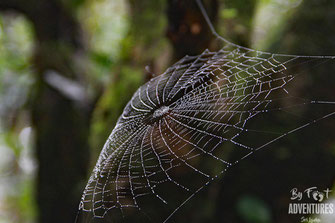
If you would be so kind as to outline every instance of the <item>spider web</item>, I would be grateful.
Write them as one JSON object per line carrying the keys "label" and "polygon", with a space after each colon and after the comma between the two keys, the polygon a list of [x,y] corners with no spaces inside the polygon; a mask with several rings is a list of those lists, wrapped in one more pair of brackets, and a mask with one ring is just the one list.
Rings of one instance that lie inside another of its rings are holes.
{"label": "spider web", "polygon": [[[321,101],[305,99],[294,95],[290,86],[302,73],[301,65],[315,66],[334,59],[335,57],[319,56],[298,56],[267,53],[239,46],[223,39],[225,44],[223,48],[216,52],[205,51],[197,56],[186,56],[161,74],[139,88],[125,108],[114,129],[105,143],[96,165],[84,191],[79,209],[81,222],[167,222],[173,214],[196,194],[211,182],[219,177],[232,166],[257,151],[284,137],[323,119],[334,116],[334,101]],[[296,109],[315,104],[332,106],[331,111],[293,127],[283,127],[283,132],[274,132],[266,126],[259,126],[255,129],[248,126],[251,121],[264,119],[275,113],[286,113],[292,108]],[[248,137],[261,139],[254,143]],[[233,158],[229,156],[233,150],[235,154]]]}

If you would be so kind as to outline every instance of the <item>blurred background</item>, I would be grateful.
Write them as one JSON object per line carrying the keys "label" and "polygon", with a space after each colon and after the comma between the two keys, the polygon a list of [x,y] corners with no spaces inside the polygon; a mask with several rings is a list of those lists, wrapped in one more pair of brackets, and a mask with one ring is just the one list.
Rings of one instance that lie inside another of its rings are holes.
{"label": "blurred background", "polygon": [[[82,191],[104,143],[113,128],[118,117],[135,90],[153,76],[160,74],[184,55],[197,55],[207,48],[217,50],[220,44],[210,32],[194,0],[147,0],[143,1],[129,0],[0,0],[0,223],[74,222]],[[182,219],[194,222],[301,222],[301,215],[287,215],[291,189],[295,187],[302,189],[314,186],[324,189],[333,187],[335,176],[335,157],[334,116],[327,120],[317,123],[317,127],[288,137],[274,148],[261,152],[231,169],[222,180],[214,183],[198,196],[207,198],[199,202],[196,198],[189,208],[180,211],[174,220],[182,223]],[[302,55],[335,55],[335,2],[331,0],[203,0],[205,7],[219,34],[237,44],[271,52]],[[334,101],[335,65],[331,62],[310,72],[309,78],[301,80],[306,86],[301,94],[308,95],[313,92],[325,100]],[[322,222],[328,223],[335,222],[334,216],[321,216]],[[313,109],[311,116],[319,117]],[[275,120],[285,120],[284,116]]]}

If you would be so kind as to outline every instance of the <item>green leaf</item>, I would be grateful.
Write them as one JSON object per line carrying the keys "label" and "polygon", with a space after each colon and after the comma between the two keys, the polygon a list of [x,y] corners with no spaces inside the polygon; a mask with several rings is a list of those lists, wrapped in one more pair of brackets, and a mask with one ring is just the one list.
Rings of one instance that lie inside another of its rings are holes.
{"label": "green leaf", "polygon": [[265,202],[258,198],[254,196],[253,196],[248,195],[244,196],[238,201],[237,206],[237,210],[241,218],[245,220],[246,222],[251,223],[270,223],[271,221],[271,212],[268,206]]}

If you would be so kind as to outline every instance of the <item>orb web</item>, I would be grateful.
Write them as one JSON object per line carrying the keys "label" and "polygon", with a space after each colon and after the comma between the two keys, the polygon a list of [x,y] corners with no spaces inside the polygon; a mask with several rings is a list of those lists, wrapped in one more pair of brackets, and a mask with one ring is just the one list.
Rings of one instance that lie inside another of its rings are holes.
{"label": "orb web", "polygon": [[[224,40],[225,45],[217,53],[206,50],[198,56],[186,56],[170,67],[162,74],[152,79],[137,90],[123,112],[103,148],[96,165],[84,191],[79,207],[81,214],[89,216],[82,222],[121,222],[126,220],[140,222],[167,222],[175,212],[203,188],[219,177],[232,166],[259,150],[269,146],[280,139],[325,118],[333,118],[335,113],[335,101],[307,99],[296,96],[291,86],[302,73],[300,67],[307,64],[314,66],[330,61],[334,62],[335,56],[298,56],[267,53],[239,46]],[[282,132],[274,132],[263,126],[249,128],[248,123],[254,120],[261,120],[269,114],[287,112],[292,108],[302,108],[309,105],[325,105],[330,106],[329,112],[320,115],[297,126],[284,128]],[[244,139],[249,136],[262,138],[261,143],[256,144]],[[233,150],[237,155],[233,158],[228,155]]]}

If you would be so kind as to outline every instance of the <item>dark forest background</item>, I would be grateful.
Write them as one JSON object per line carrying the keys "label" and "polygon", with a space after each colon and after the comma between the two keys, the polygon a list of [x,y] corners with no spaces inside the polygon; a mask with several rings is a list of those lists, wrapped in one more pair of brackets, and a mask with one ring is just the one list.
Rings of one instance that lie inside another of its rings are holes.
{"label": "dark forest background", "polygon": [[[81,194],[102,147],[124,107],[136,89],[152,77],[159,74],[183,56],[200,54],[206,48],[217,50],[220,45],[208,28],[194,0],[0,0],[0,222],[74,222]],[[231,169],[223,179],[212,184],[196,198],[176,215],[174,222],[248,222],[252,223],[281,222],[300,222],[300,216],[287,215],[290,191],[294,186],[302,189],[315,186],[321,189],[333,188],[335,176],[335,157],[334,117],[318,123],[316,127],[293,135]],[[331,0],[203,0],[206,9],[219,34],[237,44],[271,52],[304,55],[335,55],[335,2]],[[301,80],[301,85],[307,86],[300,94],[309,96],[310,92],[334,101],[335,66],[333,62],[307,71],[307,78]],[[326,223],[335,221],[333,216],[322,221]],[[274,121],[285,121],[285,117],[277,117]]]}

